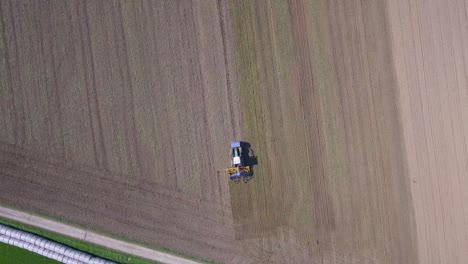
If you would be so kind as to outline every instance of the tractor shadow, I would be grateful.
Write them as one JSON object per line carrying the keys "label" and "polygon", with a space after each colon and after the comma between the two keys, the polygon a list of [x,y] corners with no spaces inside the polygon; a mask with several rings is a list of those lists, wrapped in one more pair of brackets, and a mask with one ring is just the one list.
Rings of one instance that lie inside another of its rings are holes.
{"label": "tractor shadow", "polygon": [[259,164],[258,163],[257,156],[255,156],[254,151],[251,147],[251,145],[250,143],[241,141],[242,153],[242,157],[241,158],[243,159],[246,166],[250,166],[251,173],[251,177],[252,179],[255,177],[254,166]]}

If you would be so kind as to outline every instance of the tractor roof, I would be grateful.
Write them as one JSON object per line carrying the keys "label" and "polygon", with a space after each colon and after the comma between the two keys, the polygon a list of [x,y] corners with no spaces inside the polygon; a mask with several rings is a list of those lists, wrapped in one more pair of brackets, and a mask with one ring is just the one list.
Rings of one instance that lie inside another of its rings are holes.
{"label": "tractor roof", "polygon": [[232,141],[231,144],[231,148],[241,147],[241,142],[239,141]]}

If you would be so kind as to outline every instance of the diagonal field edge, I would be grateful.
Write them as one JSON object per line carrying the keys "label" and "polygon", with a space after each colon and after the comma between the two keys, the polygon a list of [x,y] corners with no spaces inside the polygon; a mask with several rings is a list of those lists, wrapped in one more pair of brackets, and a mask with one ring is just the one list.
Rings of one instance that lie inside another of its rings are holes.
{"label": "diagonal field edge", "polygon": [[81,240],[108,248],[154,261],[170,264],[195,264],[200,262],[190,260],[152,249],[147,248],[101,235],[91,231],[75,227],[47,219],[34,215],[26,213],[0,206],[0,216],[23,223],[50,231],[73,238]]}

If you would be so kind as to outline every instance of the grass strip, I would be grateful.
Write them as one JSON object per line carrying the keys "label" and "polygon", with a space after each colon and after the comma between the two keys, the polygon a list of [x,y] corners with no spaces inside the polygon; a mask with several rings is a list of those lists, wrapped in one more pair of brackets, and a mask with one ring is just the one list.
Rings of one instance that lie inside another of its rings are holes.
{"label": "grass strip", "polygon": [[0,263],[17,264],[31,263],[38,264],[58,264],[61,262],[56,261],[21,248],[16,247],[8,244],[0,243]]}

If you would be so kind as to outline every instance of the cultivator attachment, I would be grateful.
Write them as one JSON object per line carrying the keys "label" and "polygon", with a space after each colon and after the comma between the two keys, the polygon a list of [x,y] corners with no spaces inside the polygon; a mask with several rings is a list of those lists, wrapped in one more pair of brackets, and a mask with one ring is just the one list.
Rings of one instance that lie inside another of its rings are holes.
{"label": "cultivator attachment", "polygon": [[230,153],[231,155],[231,166],[224,170],[229,174],[231,180],[238,183],[242,180],[242,181],[246,182],[252,178],[252,173],[250,165],[248,161],[250,160],[248,155],[249,151],[249,147],[250,145],[243,143],[239,141],[232,141],[230,145],[231,147]]}
{"label": "cultivator attachment", "polygon": [[251,171],[249,166],[239,166],[235,167],[229,167],[224,170],[230,175],[230,180],[234,181],[235,183],[239,183],[241,180],[245,182],[247,182],[251,177]]}

